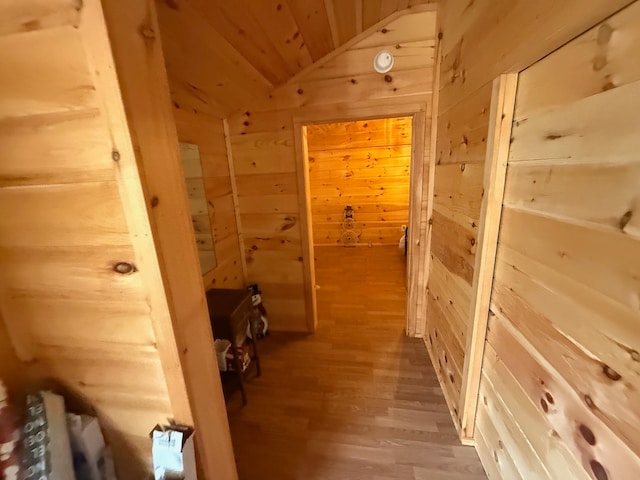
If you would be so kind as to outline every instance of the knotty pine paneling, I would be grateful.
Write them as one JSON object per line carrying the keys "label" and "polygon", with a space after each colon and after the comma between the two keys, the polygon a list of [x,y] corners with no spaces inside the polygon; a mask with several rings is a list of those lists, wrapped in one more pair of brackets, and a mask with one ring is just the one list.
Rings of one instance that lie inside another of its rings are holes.
{"label": "knotty pine paneling", "polygon": [[[501,73],[521,71],[630,2],[626,0],[611,2],[599,0],[559,2],[547,1],[534,3],[522,1],[496,3],[489,0],[482,0],[468,3],[445,0],[439,6],[440,74],[433,215],[432,258],[439,260],[431,262],[430,289],[443,290],[442,286],[434,284],[448,277],[433,272],[444,265],[449,275],[453,275],[459,288],[437,301],[454,326],[457,319],[448,311],[465,311],[471,295],[480,211],[483,193],[483,178],[490,113],[492,82]],[[583,40],[574,45],[572,52],[556,53],[547,63],[547,73],[564,68],[569,61],[590,65],[573,84],[574,95],[585,93],[586,84],[594,91],[618,85],[629,78],[628,72],[638,70],[627,61],[637,34],[637,23],[620,19],[610,34],[602,33],[598,45],[596,32],[591,34],[591,45]],[[512,143],[515,163],[518,150],[525,156],[538,147],[540,136],[561,134],[566,122],[558,117],[558,126],[550,129],[549,118],[540,118],[537,130],[529,130],[529,143],[521,135],[522,141]],[[554,101],[558,94],[533,77],[530,86],[519,91],[520,103],[537,101],[541,106]],[[506,180],[530,191],[540,188],[527,179],[540,181],[540,166],[532,165],[523,167],[516,175],[514,162],[513,175]],[[469,311],[464,317],[465,328],[451,333],[466,348],[465,335],[472,317]],[[625,167],[601,167],[599,172],[619,179],[622,170],[632,172]],[[594,153],[611,149],[610,140],[600,141],[593,137]],[[566,71],[562,77],[568,81],[579,73]],[[564,210],[569,206],[554,201],[555,209]],[[557,148],[570,145],[565,142],[552,144]],[[559,171],[569,172],[568,166],[558,166]],[[486,446],[490,439],[484,437],[480,445]],[[589,200],[596,204],[598,196],[594,195]],[[460,399],[454,398],[449,401],[457,405]],[[520,204],[530,203],[531,195]],[[537,120],[528,118],[522,125]],[[584,169],[582,176],[593,175]],[[440,354],[434,351],[434,363]],[[618,124],[622,126],[625,120],[619,119]],[[627,186],[634,180],[625,180]],[[505,195],[512,196],[508,188]],[[427,312],[428,323],[432,315]]]}
{"label": "knotty pine paneling", "polygon": [[[359,245],[397,245],[402,232],[401,226],[409,223],[409,177],[411,158],[412,117],[395,118],[313,125],[307,127],[311,208],[314,245],[341,245],[342,225],[344,218],[343,212],[347,203],[353,207],[355,224],[353,230],[357,233]],[[384,205],[394,205],[394,209],[388,216]],[[379,159],[375,152],[383,153]],[[367,213],[361,214],[364,209]]]}
{"label": "knotty pine paneling", "polygon": [[[301,307],[305,305],[302,234],[300,223],[300,194],[297,187],[298,170],[302,166],[296,164],[294,121],[314,123],[320,119],[338,121],[350,119],[358,111],[365,118],[383,117],[388,110],[403,110],[405,104],[408,112],[427,111],[431,101],[431,88],[433,72],[433,44],[435,37],[435,15],[432,11],[404,15],[385,27],[386,33],[380,29],[343,52],[288,84],[276,89],[269,95],[248,104],[239,112],[228,119],[234,166],[237,180],[241,219],[247,263],[248,280],[259,283],[270,294],[263,297],[273,329],[308,331],[307,320]],[[398,66],[386,76],[374,73],[371,67],[365,69],[363,65],[372,62],[371,48],[387,48],[402,52],[407,41],[411,61],[399,61]],[[426,218],[421,228],[426,229]],[[431,127],[424,124],[425,132]]]}
{"label": "knotty pine paneling", "polygon": [[502,478],[637,478],[640,474],[640,444],[637,433],[640,422],[640,310],[640,230],[636,213],[640,201],[639,162],[636,154],[640,124],[636,115],[640,93],[640,71],[625,53],[639,48],[640,3],[634,3],[520,73],[495,270],[476,433],[488,442],[478,444],[482,461]]}
{"label": "knotty pine paneling", "polygon": [[[138,263],[124,208],[117,164],[112,157],[113,135],[106,110],[101,103],[108,94],[104,85],[96,80],[91,70],[103,68],[101,64],[90,66],[86,50],[94,53],[100,41],[87,35],[88,28],[95,32],[102,17],[99,2],[86,2],[75,25],[67,23],[76,17],[59,17],[61,24],[44,22],[35,31],[7,31],[0,39],[0,67],[3,71],[0,107],[4,153],[0,168],[0,218],[0,306],[4,323],[1,332],[3,356],[11,363],[14,347],[20,360],[37,364],[47,375],[95,408],[107,437],[113,445],[121,478],[140,478],[150,463],[150,441],[142,442],[155,422],[162,422],[173,413],[150,312],[148,288],[139,270],[125,275],[114,272],[116,262]],[[120,442],[137,446],[123,459]],[[13,346],[6,345],[5,325]],[[29,14],[39,16],[35,4]],[[50,19],[50,12],[43,6],[43,15]],[[154,262],[154,251],[144,255]]]}
{"label": "knotty pine paneling", "polygon": [[[65,392],[71,404],[96,413],[115,458],[118,479],[140,479],[152,474],[150,428],[171,418],[196,426],[202,470],[211,471],[212,462],[223,479],[237,479],[215,359],[193,237],[188,240],[188,210],[179,157],[153,3],[102,2],[98,0],[41,2],[29,0],[20,4],[1,6],[0,65],[0,130],[4,149],[0,167],[0,344],[2,348],[2,373],[10,367],[9,382],[18,388],[33,389],[43,382]],[[168,254],[178,261],[180,275],[168,268]],[[191,357],[196,361],[202,378],[195,378]],[[206,401],[206,410],[197,407]]]}
{"label": "knotty pine paneling", "polygon": [[173,108],[179,141],[198,145],[203,175],[209,218],[213,236],[217,263],[215,268],[207,272],[203,272],[203,281],[206,288],[244,288],[244,282],[240,244],[233,200],[233,191],[228,161],[222,120],[207,114],[181,108]]}

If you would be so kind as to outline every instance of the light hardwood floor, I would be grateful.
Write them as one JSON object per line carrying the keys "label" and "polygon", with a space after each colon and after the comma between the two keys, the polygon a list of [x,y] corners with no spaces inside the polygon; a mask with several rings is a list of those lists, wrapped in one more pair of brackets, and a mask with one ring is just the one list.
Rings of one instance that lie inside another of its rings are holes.
{"label": "light hardwood floor", "polygon": [[474,449],[460,445],[422,340],[404,337],[405,297],[405,257],[397,247],[319,247],[315,251],[318,292],[319,327],[315,335],[272,334],[260,343],[264,376],[250,380],[247,386],[249,404],[242,409],[238,392],[231,394],[227,403],[240,480],[277,479],[394,480],[398,479],[431,480],[468,479],[486,479]]}

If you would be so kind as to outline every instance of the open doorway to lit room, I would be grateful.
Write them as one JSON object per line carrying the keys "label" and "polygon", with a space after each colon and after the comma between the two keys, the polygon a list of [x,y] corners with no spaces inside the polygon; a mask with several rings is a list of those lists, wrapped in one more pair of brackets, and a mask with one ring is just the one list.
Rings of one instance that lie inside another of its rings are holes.
{"label": "open doorway to lit room", "polygon": [[318,333],[326,331],[351,338],[358,330],[372,328],[384,335],[394,336],[405,329],[407,296],[407,231],[410,215],[410,178],[412,151],[412,116],[307,125],[306,132],[308,185],[307,194],[309,209],[310,244],[313,252]]}

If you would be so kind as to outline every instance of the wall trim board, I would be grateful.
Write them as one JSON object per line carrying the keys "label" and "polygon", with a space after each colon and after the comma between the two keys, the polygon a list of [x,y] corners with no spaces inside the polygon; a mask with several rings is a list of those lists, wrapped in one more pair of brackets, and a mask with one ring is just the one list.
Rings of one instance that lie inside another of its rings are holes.
{"label": "wall trim board", "polygon": [[482,199],[476,256],[475,260],[471,302],[469,317],[470,321],[465,352],[465,361],[462,380],[460,414],[460,431],[461,441],[466,444],[473,444],[477,405],[487,329],[494,270],[503,200],[511,134],[515,105],[518,74],[503,74],[494,80],[493,84],[483,185],[484,195]]}
{"label": "wall trim board", "polygon": [[[288,80],[284,85],[289,85],[294,84],[302,80],[307,76],[336,57],[352,48],[355,45],[388,24],[405,15],[414,13],[427,12],[431,11],[435,13],[438,7],[438,3],[423,4],[415,5],[409,8],[397,11],[386,17],[374,24],[315,62],[306,67]],[[331,23],[331,19],[334,18],[332,2],[326,2],[328,15]],[[333,22],[331,25],[333,39],[335,44],[339,44]]]}
{"label": "wall trim board", "polygon": [[[187,199],[186,186],[179,153],[177,132],[170,95],[155,6],[154,2],[138,2],[131,4],[126,0],[116,0],[103,3],[107,29],[100,36],[111,40],[111,46],[102,44],[96,54],[103,55],[111,49],[118,77],[124,108],[117,111],[119,122],[130,127],[126,137],[115,142],[114,149],[124,149],[131,169],[138,168],[141,178],[128,179],[127,188],[137,188],[138,208],[125,208],[141,218],[146,231],[132,235],[133,242],[142,244],[136,251],[142,256],[154,256],[154,278],[149,294],[163,302],[162,318],[153,322],[159,347],[169,351],[162,363],[181,370],[182,385],[170,384],[178,380],[167,379],[172,406],[177,420],[192,423],[196,430],[196,446],[200,466],[207,477],[238,480],[226,411],[214,349],[203,283]],[[105,66],[114,72],[114,64]],[[117,84],[112,86],[112,92],[116,92]],[[172,342],[167,347],[163,342]]]}
{"label": "wall trim board", "polygon": [[[125,217],[131,236],[135,251],[136,268],[143,277],[148,289],[148,298],[151,318],[173,411],[178,421],[193,422],[191,410],[189,406],[186,386],[183,376],[174,327],[171,322],[170,309],[165,292],[165,287],[157,260],[160,253],[154,241],[149,212],[141,182],[142,178],[137,165],[134,142],[130,133],[125,127],[128,120],[123,103],[125,89],[118,82],[119,78],[114,74],[117,54],[111,44],[115,43],[114,37],[119,36],[108,27],[109,11],[104,11],[99,1],[93,0],[85,5],[83,12],[86,21],[81,24],[81,32],[86,44],[86,53],[96,85],[101,93],[100,98],[109,126],[109,132],[112,139],[114,161],[117,157],[116,180],[124,208]],[[110,45],[108,32],[111,38]]]}
{"label": "wall trim board", "polygon": [[307,133],[304,125],[294,121],[294,136],[299,195],[298,193],[301,228],[301,239],[303,255],[303,267],[306,317],[309,332],[315,332],[318,323],[317,312],[314,247],[313,241],[311,205],[309,194],[310,187]]}
{"label": "wall trim board", "polygon": [[242,228],[239,204],[237,185],[234,166],[228,120],[225,118],[223,121],[226,154],[229,168],[235,219],[238,235],[238,240],[240,252],[241,264],[243,275],[243,281],[246,286],[248,280],[246,260],[246,254],[244,246],[244,236]]}
{"label": "wall trim board", "polygon": [[[300,219],[302,232],[303,258],[306,309],[313,320],[307,319],[312,333],[317,324],[315,293],[315,276],[313,270],[313,240],[310,209],[308,163],[304,127],[311,124],[334,123],[383,118],[404,117],[413,116],[413,131],[410,188],[411,192],[409,218],[427,222],[425,212],[422,208],[423,202],[423,173],[425,166],[425,144],[427,132],[426,126],[428,122],[427,118],[428,104],[411,104],[407,105],[390,105],[384,108],[384,112],[373,113],[371,109],[352,109],[349,113],[337,115],[330,112],[317,112],[313,114],[295,115],[293,119],[296,148],[296,165],[299,167],[297,173],[300,191],[299,198],[301,209]],[[424,262],[420,262],[419,258],[426,256],[424,250],[426,243],[420,241],[420,229],[417,229],[415,241],[410,243],[407,259],[408,265],[417,265],[417,269],[408,268],[410,276],[407,295],[407,313],[406,332],[408,336],[419,337],[424,336],[424,328],[419,324],[426,324],[426,319],[420,316],[417,300],[420,295],[420,285],[418,279],[423,278],[425,283],[429,274],[425,272],[420,276],[420,269],[424,267]],[[416,149],[413,145],[418,127],[422,128],[423,137]],[[431,203],[428,198],[427,203]]]}
{"label": "wall trim board", "polygon": [[[421,235],[422,231],[421,223],[429,217],[429,213],[421,210],[425,188],[424,181],[425,175],[424,155],[428,132],[426,116],[414,112],[413,118],[410,172],[409,227],[409,238],[407,244],[407,317],[406,334],[412,337],[424,338],[426,327],[426,319],[423,315],[427,311],[420,307],[426,303],[420,291],[420,285],[425,285],[425,260],[428,242],[422,243]],[[421,157],[424,161],[416,161]]]}
{"label": "wall trim board", "polygon": [[432,220],[435,189],[435,176],[437,152],[439,98],[440,84],[441,49],[442,48],[440,24],[440,15],[436,15],[436,41],[434,55],[433,80],[433,91],[431,100],[430,111],[432,112],[431,121],[428,167],[428,179],[423,191],[423,202],[426,202],[426,230],[423,238],[424,244],[423,250],[424,257],[421,264],[423,265],[423,276],[421,285],[424,286],[423,293],[419,297],[424,302],[419,313],[423,319],[422,326],[422,336],[426,339],[427,334],[428,296],[428,284],[431,267]]}

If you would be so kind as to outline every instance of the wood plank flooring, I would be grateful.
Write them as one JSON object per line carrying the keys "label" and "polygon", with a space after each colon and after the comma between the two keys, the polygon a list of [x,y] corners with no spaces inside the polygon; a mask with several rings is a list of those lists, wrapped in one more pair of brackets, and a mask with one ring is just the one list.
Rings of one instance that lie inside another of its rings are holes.
{"label": "wood plank flooring", "polygon": [[[486,478],[474,449],[460,445],[443,397],[422,340],[405,338],[404,333],[406,292],[404,256],[397,247],[319,247],[315,251],[318,294],[319,327],[314,335],[274,333],[260,343],[264,375],[247,383],[248,405],[242,409],[239,392],[230,394],[227,404],[240,480],[282,480],[333,479],[338,480],[455,479],[466,480]],[[268,311],[268,297],[264,301]]]}

